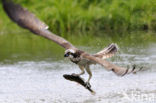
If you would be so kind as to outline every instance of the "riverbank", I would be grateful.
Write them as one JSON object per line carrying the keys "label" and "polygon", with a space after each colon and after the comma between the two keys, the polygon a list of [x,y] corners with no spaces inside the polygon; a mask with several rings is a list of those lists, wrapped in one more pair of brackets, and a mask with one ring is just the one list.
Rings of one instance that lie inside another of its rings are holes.
{"label": "riverbank", "polygon": [[[155,32],[156,30],[156,11],[155,7],[156,5],[156,1],[152,0],[98,0],[67,0],[69,1],[63,0],[45,0],[47,1],[41,3],[41,1],[37,0],[30,1],[24,0],[16,0],[16,2],[20,4],[35,14],[48,25],[53,32],[64,37],[70,36],[66,34],[75,35],[77,35],[86,33],[90,33],[94,35],[94,36],[98,36],[102,34],[99,32],[105,32],[105,35],[113,35],[115,32],[119,35],[126,35],[128,31],[129,32],[139,31],[152,32],[150,31]],[[15,30],[19,28],[14,24],[12,24],[2,9],[1,4],[0,7],[0,31],[4,32],[6,31]]]}

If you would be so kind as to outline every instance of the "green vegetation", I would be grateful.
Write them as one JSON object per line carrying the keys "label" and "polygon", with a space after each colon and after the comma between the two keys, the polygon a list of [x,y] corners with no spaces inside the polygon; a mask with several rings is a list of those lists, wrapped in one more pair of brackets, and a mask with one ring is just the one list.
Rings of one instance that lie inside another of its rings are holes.
{"label": "green vegetation", "polygon": [[[141,30],[146,31],[150,31],[155,32],[156,30],[156,1],[154,0],[45,0],[47,1],[33,0],[30,1],[26,0],[14,0],[17,2],[27,8],[32,12],[36,14],[41,20],[45,21],[53,32],[59,35],[66,37],[68,36],[67,34],[73,35],[77,35],[87,33],[85,32],[90,33],[96,35],[96,36],[103,35],[103,31],[109,35],[113,35],[111,34],[116,33],[122,35],[123,35],[128,32]],[[5,31],[9,28],[10,30],[14,29],[14,30],[18,28],[8,20],[1,7],[0,8],[0,31]]]}
{"label": "green vegetation", "polygon": [[[94,50],[100,50],[112,42],[118,43],[119,47],[131,47],[129,46],[135,47],[137,46],[142,48],[152,42],[156,42],[156,0],[47,0],[43,1],[39,0],[16,0],[16,2],[20,4],[32,12],[44,22],[49,25],[51,31],[67,39],[75,45],[82,49],[90,52],[90,49],[81,48],[82,44],[84,46],[94,47],[93,51]],[[27,60],[43,60],[43,58],[47,58],[51,57],[53,59],[57,59],[57,57],[61,58],[64,51],[61,47],[52,42],[38,36],[36,36],[24,29],[22,29],[12,22],[10,20],[4,12],[2,8],[3,7],[0,1],[0,62],[10,60],[16,61]]]}

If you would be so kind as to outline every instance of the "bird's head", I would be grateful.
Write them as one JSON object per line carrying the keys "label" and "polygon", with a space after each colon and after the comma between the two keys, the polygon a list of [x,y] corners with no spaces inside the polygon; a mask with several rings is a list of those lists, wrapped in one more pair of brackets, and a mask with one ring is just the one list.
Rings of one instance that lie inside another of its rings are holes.
{"label": "bird's head", "polygon": [[76,58],[77,56],[76,50],[71,49],[67,49],[65,52],[64,57],[72,58]]}

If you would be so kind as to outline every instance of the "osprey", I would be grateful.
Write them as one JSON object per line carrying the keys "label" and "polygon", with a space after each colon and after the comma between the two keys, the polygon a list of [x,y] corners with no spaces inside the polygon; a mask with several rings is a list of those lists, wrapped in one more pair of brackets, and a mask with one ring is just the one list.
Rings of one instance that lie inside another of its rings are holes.
{"label": "osprey", "polygon": [[113,56],[118,50],[117,45],[113,43],[99,52],[95,54],[92,55],[87,53],[87,52],[80,50],[74,46],[69,42],[63,38],[56,35],[48,30],[48,26],[43,22],[38,19],[34,14],[30,13],[27,9],[23,8],[19,5],[14,3],[10,0],[2,0],[3,7],[5,11],[10,18],[10,19],[16,23],[20,26],[24,28],[29,30],[35,34],[43,37],[53,41],[54,42],[65,48],[65,52],[64,57],[68,58],[74,63],[78,65],[81,71],[79,74],[72,74],[79,76],[85,73],[85,69],[89,75],[89,77],[87,81],[88,87],[90,84],[89,82],[92,76],[92,72],[90,70],[90,65],[93,64],[98,64],[102,65],[105,69],[113,71],[116,74],[122,76],[126,74],[132,73],[136,72],[136,69],[134,65],[132,69],[120,67],[105,60],[107,58],[109,58]]}

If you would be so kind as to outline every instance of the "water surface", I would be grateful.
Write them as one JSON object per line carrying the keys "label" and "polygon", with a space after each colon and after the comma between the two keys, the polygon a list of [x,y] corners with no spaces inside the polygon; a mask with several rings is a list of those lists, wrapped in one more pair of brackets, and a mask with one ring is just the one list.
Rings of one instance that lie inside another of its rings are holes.
{"label": "water surface", "polygon": [[[50,58],[47,57],[46,54],[41,54],[46,56],[44,59],[42,58],[38,60],[30,59],[25,58],[25,60],[19,60],[18,54],[16,54],[14,58],[18,60],[15,62],[9,62],[15,59],[4,59],[0,64],[0,102],[3,103],[155,103],[156,101],[156,44],[149,44],[151,45],[144,47],[146,48],[140,47],[120,47],[120,51],[116,56],[109,60],[118,65],[123,66],[135,64],[139,67],[140,66],[144,66],[144,69],[136,74],[131,74],[123,77],[119,77],[115,75],[111,72],[106,71],[102,66],[96,65],[91,66],[93,73],[93,77],[91,81],[92,88],[96,91],[96,95],[93,95],[83,87],[76,83],[69,81],[65,80],[62,76],[64,74],[76,73],[80,72],[77,66],[69,61],[70,60],[63,59],[63,51],[59,51],[58,56],[53,56]],[[80,48],[90,52],[94,52],[99,50],[99,48],[91,47],[81,47]],[[89,76],[86,74],[82,77],[86,78]],[[58,58],[59,59],[53,59],[52,57]],[[22,56],[21,53],[19,56]],[[26,55],[30,55],[29,53]]]}

